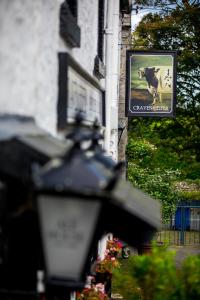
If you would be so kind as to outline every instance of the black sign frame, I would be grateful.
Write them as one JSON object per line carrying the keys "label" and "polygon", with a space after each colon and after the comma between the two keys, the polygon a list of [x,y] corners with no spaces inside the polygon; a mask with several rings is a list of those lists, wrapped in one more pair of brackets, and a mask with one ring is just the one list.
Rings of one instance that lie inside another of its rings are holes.
{"label": "black sign frame", "polygon": [[[58,55],[59,70],[58,79],[58,91],[57,114],[57,126],[58,130],[65,130],[69,123],[70,123],[69,118],[69,92],[70,70],[75,72],[85,83],[85,85],[90,85],[91,89],[93,88],[96,92],[98,91],[101,96],[101,101],[100,105],[101,113],[101,117],[98,121],[101,126],[106,126],[105,105],[105,90],[101,87],[100,83],[85,70],[66,52],[59,52]],[[96,120],[90,120],[88,121],[85,117],[85,125],[89,126]]]}
{"label": "black sign frame", "polygon": [[176,79],[177,73],[176,68],[177,60],[177,51],[151,51],[131,50],[127,50],[126,55],[126,117],[171,117],[171,118],[175,116],[176,97]]}

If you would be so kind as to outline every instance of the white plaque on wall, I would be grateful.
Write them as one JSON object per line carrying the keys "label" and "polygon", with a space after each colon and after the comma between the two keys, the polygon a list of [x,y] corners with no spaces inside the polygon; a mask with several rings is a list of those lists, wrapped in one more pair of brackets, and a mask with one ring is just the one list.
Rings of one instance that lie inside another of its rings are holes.
{"label": "white plaque on wall", "polygon": [[75,115],[77,111],[81,111],[83,114],[86,121],[92,123],[96,118],[101,124],[102,116],[102,92],[93,86],[91,83],[81,76],[72,67],[68,67],[68,82],[67,80],[68,87],[68,97],[67,114],[67,118],[69,121],[73,120]]}
{"label": "white plaque on wall", "polygon": [[86,124],[91,124],[97,120],[100,125],[103,126],[105,125],[105,113],[104,92],[98,81],[84,70],[81,66],[77,64],[72,57],[71,57],[66,53],[59,53],[59,86],[58,109],[58,128],[65,128],[67,123],[73,122],[77,112],[82,112]]}

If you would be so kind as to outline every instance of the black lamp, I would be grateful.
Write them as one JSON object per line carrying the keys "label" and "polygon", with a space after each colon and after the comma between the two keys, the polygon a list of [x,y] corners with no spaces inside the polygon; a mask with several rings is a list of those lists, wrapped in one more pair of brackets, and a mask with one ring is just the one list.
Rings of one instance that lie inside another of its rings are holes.
{"label": "black lamp", "polygon": [[[0,173],[4,179],[13,181],[17,190],[16,194],[19,198],[19,191],[18,182],[26,183],[27,193],[32,195],[33,188],[36,197],[31,197],[28,202],[36,200],[36,212],[34,207],[19,219],[20,227],[16,227],[14,222],[12,227],[17,234],[13,234],[15,247],[12,242],[8,250],[12,252],[10,262],[10,273],[13,278],[14,288],[22,292],[30,290],[30,286],[25,283],[24,278],[30,279],[32,290],[35,285],[35,270],[43,267],[43,259],[44,256],[47,294],[55,296],[61,295],[61,300],[67,291],[78,289],[84,286],[84,282],[99,240],[104,232],[113,232],[117,236],[131,245],[140,247],[143,243],[148,242],[153,233],[158,229],[160,222],[160,206],[158,202],[136,189],[120,178],[120,164],[116,164],[112,159],[108,157],[99,145],[99,140],[103,138],[97,125],[92,128],[84,128],[81,123],[81,118],[77,116],[77,123],[74,129],[68,136],[68,141],[64,143],[52,138],[35,126],[31,120],[5,116],[0,122],[0,142],[1,146],[0,153],[0,160],[1,164]],[[16,279],[14,275],[20,268],[22,259],[25,272],[23,277],[18,276],[20,284],[16,284]],[[37,215],[39,216],[40,238],[39,235]],[[43,258],[41,253],[40,240],[42,241]],[[34,261],[38,251],[38,262]],[[16,249],[24,249],[19,251],[16,258]],[[15,203],[15,195],[10,199]],[[9,191],[13,193],[11,184]],[[25,217],[25,223],[20,220]],[[19,244],[19,235],[22,239]]]}
{"label": "black lamp", "polygon": [[[92,252],[104,232],[112,232],[130,244],[139,247],[150,240],[153,234],[160,225],[160,206],[158,202],[140,191],[134,188],[124,180],[120,179],[120,164],[116,164],[112,159],[106,156],[104,152],[98,145],[98,140],[103,138],[98,132],[98,126],[91,129],[85,129],[80,126],[81,121],[77,116],[77,126],[68,137],[73,141],[73,145],[62,158],[53,159],[44,166],[35,168],[34,173],[34,179],[37,195],[37,201],[46,271],[46,279],[47,285],[66,287],[73,290],[83,286],[86,274],[90,267]],[[87,141],[92,142],[90,147],[82,149],[82,145]]]}
{"label": "black lamp", "polygon": [[90,268],[90,262],[93,250],[104,232],[103,221],[103,213],[107,200],[104,194],[104,190],[112,176],[112,171],[89,155],[87,151],[81,149],[81,143],[93,138],[95,132],[81,130],[78,128],[69,136],[74,140],[74,145],[67,152],[64,157],[52,160],[43,167],[35,167],[33,173],[37,199],[37,203],[41,232],[46,273],[46,280],[47,284],[57,286],[63,286],[74,289],[83,287],[86,273]]}

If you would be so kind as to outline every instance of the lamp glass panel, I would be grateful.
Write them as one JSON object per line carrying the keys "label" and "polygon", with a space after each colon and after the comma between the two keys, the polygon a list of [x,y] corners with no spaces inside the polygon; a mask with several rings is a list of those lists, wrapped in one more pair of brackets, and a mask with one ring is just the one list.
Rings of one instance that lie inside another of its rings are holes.
{"label": "lamp glass panel", "polygon": [[38,196],[38,202],[39,214],[43,244],[47,272],[47,276],[69,280],[80,280],[80,276],[87,258],[87,256],[93,235],[96,228],[99,213],[101,206],[100,201],[96,200],[91,201],[78,198],[73,198],[45,195],[46,194]]}

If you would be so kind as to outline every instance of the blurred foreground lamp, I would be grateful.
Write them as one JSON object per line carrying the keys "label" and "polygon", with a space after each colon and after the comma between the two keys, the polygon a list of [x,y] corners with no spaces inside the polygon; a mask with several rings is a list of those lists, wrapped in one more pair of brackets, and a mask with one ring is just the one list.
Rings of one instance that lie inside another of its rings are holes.
{"label": "blurred foreground lamp", "polygon": [[[115,235],[134,246],[139,247],[150,240],[160,223],[160,206],[158,202],[135,188],[120,178],[120,164],[117,164],[111,159],[105,155],[98,145],[98,140],[102,137],[95,129],[89,132],[85,132],[84,129],[77,126],[74,131],[69,135],[73,142],[73,145],[62,158],[50,160],[45,166],[35,168],[34,173],[34,181],[37,193],[37,200],[46,271],[47,286],[67,287],[74,290],[83,286],[83,282],[87,273],[90,268],[92,254],[96,248],[98,241],[104,232],[113,232]],[[82,147],[85,141],[92,141],[91,147],[86,149]]]}
{"label": "blurred foreground lamp", "polygon": [[85,200],[80,197],[74,197],[67,195],[51,195],[43,194],[38,197],[38,202],[39,214],[41,225],[43,243],[45,259],[48,280],[58,284],[60,279],[64,285],[69,284],[70,287],[76,288],[76,283],[79,285],[82,280],[82,276],[84,275],[85,266],[95,232],[96,225],[101,207],[100,202],[98,201]]}
{"label": "blurred foreground lamp", "polygon": [[[137,248],[139,252],[142,252],[142,248],[146,245],[149,244],[154,237],[157,230],[159,230],[161,224],[160,209],[161,209],[159,201],[152,198],[148,195],[140,190],[132,186],[130,182],[125,181],[119,178],[114,187],[110,192],[110,200],[108,204],[108,208],[105,213],[104,218],[105,221],[108,225],[108,229],[130,245]],[[108,222],[110,217],[107,213],[109,210],[112,211],[112,222]]]}
{"label": "blurred foreground lamp", "polygon": [[[46,273],[47,277],[47,284],[54,286],[61,286],[68,287],[72,289],[81,288],[87,271],[90,267],[91,257],[94,250],[103,232],[101,223],[102,218],[101,214],[105,202],[100,194],[101,187],[106,185],[107,179],[109,172],[98,163],[96,165],[90,161],[80,149],[74,148],[69,155],[61,159],[53,160],[44,167],[36,169],[34,173],[34,179],[37,190],[37,202],[41,232]],[[104,168],[107,172],[103,172]]]}

